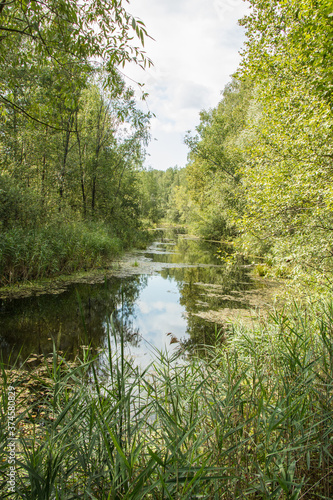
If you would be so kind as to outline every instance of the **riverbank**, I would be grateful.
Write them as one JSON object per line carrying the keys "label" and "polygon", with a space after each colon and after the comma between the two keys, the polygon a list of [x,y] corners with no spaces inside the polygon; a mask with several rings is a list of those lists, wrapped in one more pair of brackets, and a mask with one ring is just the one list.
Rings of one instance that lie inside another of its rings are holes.
{"label": "riverbank", "polygon": [[[70,288],[82,285],[86,286],[87,292],[81,288],[81,293],[86,295],[90,286],[107,283],[111,279],[127,279],[132,276],[158,276],[162,274],[170,279],[176,278],[184,294],[183,303],[188,303],[186,315],[190,314],[194,317],[193,322],[204,322],[221,327],[237,322],[251,324],[266,315],[282,302],[280,297],[284,288],[283,281],[254,275],[255,267],[236,257],[222,260],[218,242],[208,242],[187,234],[183,228],[160,227],[149,233],[158,235],[160,239],[152,243],[145,249],[136,249],[120,254],[106,265],[98,268],[50,278],[8,286],[0,289],[0,298],[5,300],[44,296],[52,297],[63,293]],[[192,300],[186,291],[189,286],[191,290]],[[42,307],[47,307],[45,300]]]}
{"label": "riverbank", "polygon": [[0,243],[0,283],[1,289],[15,285],[19,288],[27,283],[38,282],[46,278],[63,280],[62,276],[75,274],[93,269],[106,268],[127,249],[134,247],[142,247],[149,242],[149,232],[142,229],[126,233],[115,232],[110,226],[101,222],[96,223],[80,221],[82,222],[62,222],[50,224],[33,229],[18,227],[3,231]]}
{"label": "riverbank", "polygon": [[182,268],[182,264],[152,262],[151,259],[144,256],[144,252],[138,249],[120,253],[104,265],[84,271],[55,276],[37,280],[21,282],[6,286],[0,287],[0,299],[19,298],[49,294],[55,294],[62,293],[69,286],[76,284],[94,284],[103,283],[107,278],[115,277],[120,278],[140,274],[150,275],[160,271],[166,268]]}
{"label": "riverbank", "polygon": [[[128,249],[135,247],[142,248],[151,240],[149,233],[145,231],[134,236],[132,241],[123,241],[119,238],[114,236],[105,228],[98,225],[93,228],[90,224],[79,228],[77,224],[74,228],[68,227],[63,231],[62,239],[66,239],[65,252],[61,250],[63,242],[59,241],[59,231],[52,237],[44,238],[43,234],[31,236],[29,241],[29,235],[16,235],[17,239],[22,239],[26,248],[16,257],[4,248],[9,245],[9,235],[2,240],[0,249],[2,276],[0,291],[0,298],[21,298],[36,295],[61,293],[70,285],[76,283],[97,283],[119,271],[122,262],[130,268],[129,260],[131,253]],[[52,255],[46,256],[45,248],[49,248]],[[14,242],[11,249],[16,252]],[[39,248],[43,241],[44,248]]]}

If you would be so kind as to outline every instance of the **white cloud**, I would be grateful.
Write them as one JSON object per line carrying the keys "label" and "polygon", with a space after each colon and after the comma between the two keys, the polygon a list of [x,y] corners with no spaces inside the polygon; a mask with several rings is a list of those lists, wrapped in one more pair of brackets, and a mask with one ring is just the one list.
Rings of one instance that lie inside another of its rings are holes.
{"label": "white cloud", "polygon": [[157,141],[153,141],[148,150],[149,156],[146,162],[154,168],[165,169],[174,165],[185,166],[187,147],[179,140],[189,129],[193,130],[198,123],[200,110],[216,106],[220,98],[220,92],[228,82],[232,73],[236,70],[240,60],[239,54],[244,38],[244,31],[236,22],[247,12],[247,5],[241,0],[214,0],[210,3],[206,0],[132,0],[128,9],[133,15],[143,20],[149,33],[155,40],[146,39],[145,50],[154,63],[154,67],[145,72],[132,66],[126,68],[125,73],[135,80],[145,83],[145,88],[149,95],[148,102],[149,109],[157,116],[152,122],[151,134]]}

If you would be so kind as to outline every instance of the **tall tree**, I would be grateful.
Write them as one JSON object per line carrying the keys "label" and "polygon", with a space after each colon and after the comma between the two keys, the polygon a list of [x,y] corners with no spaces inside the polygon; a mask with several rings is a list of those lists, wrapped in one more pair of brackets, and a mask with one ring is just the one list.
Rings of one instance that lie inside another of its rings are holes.
{"label": "tall tree", "polygon": [[198,228],[206,237],[220,238],[233,232],[234,226],[229,215],[230,210],[241,210],[240,181],[240,169],[243,164],[244,158],[243,154],[244,144],[243,133],[247,126],[247,118],[252,97],[251,87],[246,83],[242,84],[235,79],[224,89],[223,98],[216,108],[201,112],[200,116],[201,120],[195,136],[187,135],[186,142],[190,149],[189,160],[186,170],[189,193],[194,203]]}
{"label": "tall tree", "polygon": [[[122,0],[113,1],[109,0],[91,0],[84,2],[77,0],[2,0],[0,4],[0,70],[12,65],[12,59],[14,54],[17,68],[25,68],[30,65],[32,60],[39,67],[46,65],[64,65],[70,56],[76,63],[85,64],[89,62],[93,67],[102,66],[108,75],[108,83],[115,86],[119,80],[117,74],[117,67],[128,62],[133,62],[144,67],[151,62],[146,56],[142,47],[144,43],[144,38],[147,34],[143,23],[132,16],[125,10]],[[0,84],[0,99],[5,108],[13,108],[38,121],[37,116],[29,112],[22,106],[14,102],[12,96],[8,94],[6,86]],[[135,36],[138,40],[140,46],[134,45],[133,40]]]}
{"label": "tall tree", "polygon": [[247,161],[243,170],[243,187],[246,193],[247,208],[239,228],[272,248],[273,254],[278,261],[288,260],[294,263],[295,268],[313,266],[322,271],[330,269],[332,253],[332,196],[333,192],[332,161],[333,157],[332,140],[333,123],[332,118],[333,92],[332,78],[333,58],[333,4],[331,0],[319,2],[308,0],[282,2],[275,0],[271,1],[251,0],[252,13],[243,20],[248,38],[240,75],[255,82],[257,100],[261,102],[262,115],[255,125],[257,140],[247,152]]}

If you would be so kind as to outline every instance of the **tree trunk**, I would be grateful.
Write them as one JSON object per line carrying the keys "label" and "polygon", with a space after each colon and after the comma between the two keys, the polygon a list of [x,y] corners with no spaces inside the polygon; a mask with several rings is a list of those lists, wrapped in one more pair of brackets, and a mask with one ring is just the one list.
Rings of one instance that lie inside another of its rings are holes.
{"label": "tree trunk", "polygon": [[75,128],[77,140],[78,148],[79,160],[80,180],[81,184],[82,202],[83,217],[86,218],[86,202],[85,183],[85,175],[83,166],[82,153],[81,143],[80,136],[78,128],[78,123],[77,121],[78,115],[77,111],[76,113]]}
{"label": "tree trunk", "polygon": [[67,159],[69,151],[70,135],[71,137],[72,127],[74,120],[72,112],[67,122],[67,127],[64,139],[64,150],[61,169],[60,173],[59,196],[59,212],[61,212],[62,208],[64,194],[65,184],[66,171]]}

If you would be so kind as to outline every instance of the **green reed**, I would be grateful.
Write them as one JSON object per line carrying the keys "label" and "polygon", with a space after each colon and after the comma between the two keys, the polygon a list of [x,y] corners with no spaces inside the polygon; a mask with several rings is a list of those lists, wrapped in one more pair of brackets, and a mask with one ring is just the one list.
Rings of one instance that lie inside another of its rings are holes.
{"label": "green reed", "polygon": [[0,286],[10,285],[22,281],[32,280],[75,272],[84,269],[101,266],[121,252],[123,248],[123,243],[109,228],[100,223],[93,223],[81,222],[77,223],[62,221],[34,229],[19,227],[13,228],[3,232],[0,242]]}
{"label": "green reed", "polygon": [[16,499],[209,499],[330,499],[333,495],[333,304],[326,304],[314,309],[301,310],[296,305],[287,312],[275,313],[266,324],[252,328],[235,326],[225,342],[215,347],[205,346],[205,358],[155,353],[156,360],[145,370],[140,370],[124,355],[124,337],[110,324],[103,374],[98,362],[89,351],[73,365],[53,351],[52,357],[30,373],[2,368],[1,417],[1,497],[6,498],[6,482],[9,472],[6,428],[7,388],[9,384],[15,385],[17,392],[17,435],[16,492],[8,497]]}

